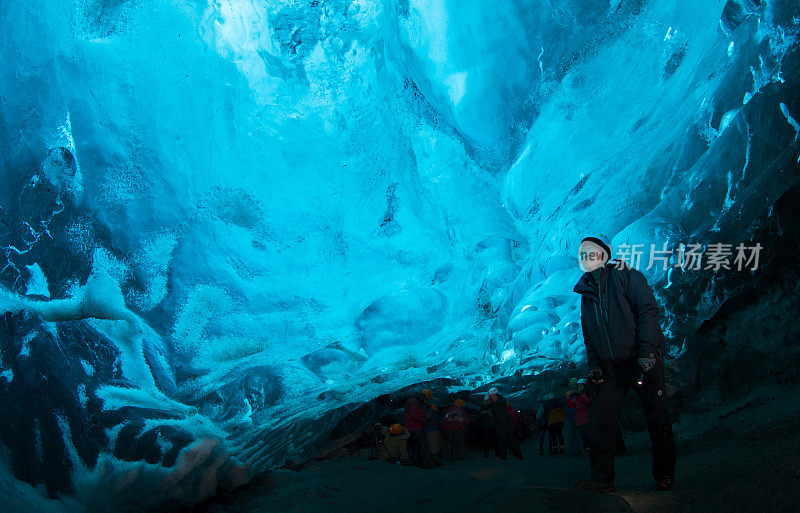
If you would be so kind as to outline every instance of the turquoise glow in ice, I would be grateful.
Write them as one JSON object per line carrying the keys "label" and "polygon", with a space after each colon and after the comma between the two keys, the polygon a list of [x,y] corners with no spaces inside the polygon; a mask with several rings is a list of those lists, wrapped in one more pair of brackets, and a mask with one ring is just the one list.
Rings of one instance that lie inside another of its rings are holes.
{"label": "turquoise glow in ice", "polygon": [[[591,1],[331,0],[325,1],[33,0],[0,3],[2,73],[0,77],[0,124],[4,174],[55,192],[44,213],[6,241],[1,305],[4,311],[33,311],[53,327],[69,319],[83,319],[119,349],[119,373],[136,386],[108,382],[80,392],[83,403],[94,394],[108,411],[136,405],[178,414],[172,423],[196,434],[195,449],[210,441],[254,470],[280,464],[312,443],[314,436],[293,426],[424,380],[451,376],[470,388],[519,371],[532,373],[584,357],[576,298],[570,290],[580,274],[575,259],[578,241],[587,231],[614,234],[613,244],[702,241],[712,232],[746,241],[751,221],[773,202],[783,185],[767,176],[765,140],[797,141],[798,100],[776,94],[797,71],[781,64],[797,48],[796,2],[685,2]],[[36,253],[51,221],[68,215],[69,253]],[[90,278],[59,274],[61,258],[80,261]],[[667,273],[652,271],[647,276],[659,291],[667,284]],[[753,108],[769,112],[775,127],[749,115]],[[0,381],[15,379],[8,362],[2,361]],[[84,483],[99,482],[98,470],[84,469]],[[3,191],[7,203],[25,191]]]}

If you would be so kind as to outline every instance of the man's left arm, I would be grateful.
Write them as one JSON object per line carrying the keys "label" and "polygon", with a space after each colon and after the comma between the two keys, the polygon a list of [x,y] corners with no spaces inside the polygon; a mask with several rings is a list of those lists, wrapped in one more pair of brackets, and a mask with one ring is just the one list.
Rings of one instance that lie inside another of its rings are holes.
{"label": "man's left arm", "polygon": [[[640,363],[645,371],[649,370],[648,363],[651,369],[656,363],[660,349],[664,339],[659,322],[659,306],[651,289],[642,273],[631,268],[628,285],[628,297],[635,319]],[[642,363],[642,359],[652,359],[656,361]]]}

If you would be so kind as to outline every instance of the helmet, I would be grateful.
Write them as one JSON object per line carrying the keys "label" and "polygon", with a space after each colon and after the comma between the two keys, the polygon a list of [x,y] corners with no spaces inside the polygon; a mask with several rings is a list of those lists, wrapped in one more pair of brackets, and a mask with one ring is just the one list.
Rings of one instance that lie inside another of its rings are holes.
{"label": "helmet", "polygon": [[422,390],[423,395],[424,395],[427,400],[430,400],[432,396],[432,392],[431,390],[426,388]]}
{"label": "helmet", "polygon": [[578,386],[579,385],[586,385],[587,381],[585,378],[582,378],[577,381]]}
{"label": "helmet", "polygon": [[464,400],[462,399],[456,399],[453,404],[456,405],[460,407],[464,407],[466,404]]}
{"label": "helmet", "polygon": [[392,425],[391,425],[389,429],[389,434],[394,435],[398,435],[402,433],[403,431],[403,426],[400,424],[396,423]]}
{"label": "helmet", "polygon": [[499,394],[499,392],[498,388],[494,387],[488,391],[488,395],[492,395]]}

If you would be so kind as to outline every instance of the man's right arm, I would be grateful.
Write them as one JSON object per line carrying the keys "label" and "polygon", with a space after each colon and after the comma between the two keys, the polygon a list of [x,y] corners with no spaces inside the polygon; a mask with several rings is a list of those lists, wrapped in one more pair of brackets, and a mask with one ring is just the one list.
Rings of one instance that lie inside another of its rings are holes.
{"label": "man's right arm", "polygon": [[600,358],[595,348],[594,343],[595,341],[591,339],[586,328],[586,322],[583,316],[581,318],[581,324],[583,337],[586,350],[587,360],[588,367],[590,371],[596,368],[601,368],[600,362],[601,362]]}

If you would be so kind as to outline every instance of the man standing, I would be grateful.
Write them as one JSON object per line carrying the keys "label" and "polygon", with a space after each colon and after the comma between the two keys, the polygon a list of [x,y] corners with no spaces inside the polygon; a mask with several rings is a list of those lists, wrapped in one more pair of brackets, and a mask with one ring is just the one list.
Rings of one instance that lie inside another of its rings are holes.
{"label": "man standing", "polygon": [[522,453],[513,430],[511,418],[507,405],[507,400],[500,394],[498,388],[492,387],[485,397],[482,407],[490,412],[494,423],[494,433],[496,445],[496,459],[502,460],[506,460],[509,448],[517,459],[522,459]]}
{"label": "man standing", "polygon": [[611,254],[610,241],[602,236],[584,238],[579,248],[579,263],[584,273],[573,290],[581,295],[581,322],[590,373],[589,380],[598,387],[589,415],[591,481],[577,483],[576,488],[597,493],[614,491],[615,431],[617,427],[616,415],[629,389],[633,388],[642,400],[652,446],[653,463],[652,472],[659,490],[673,489],[676,454],[671,423],[669,418],[661,347],[663,336],[658,319],[658,304],[642,273],[617,260],[609,262]]}

